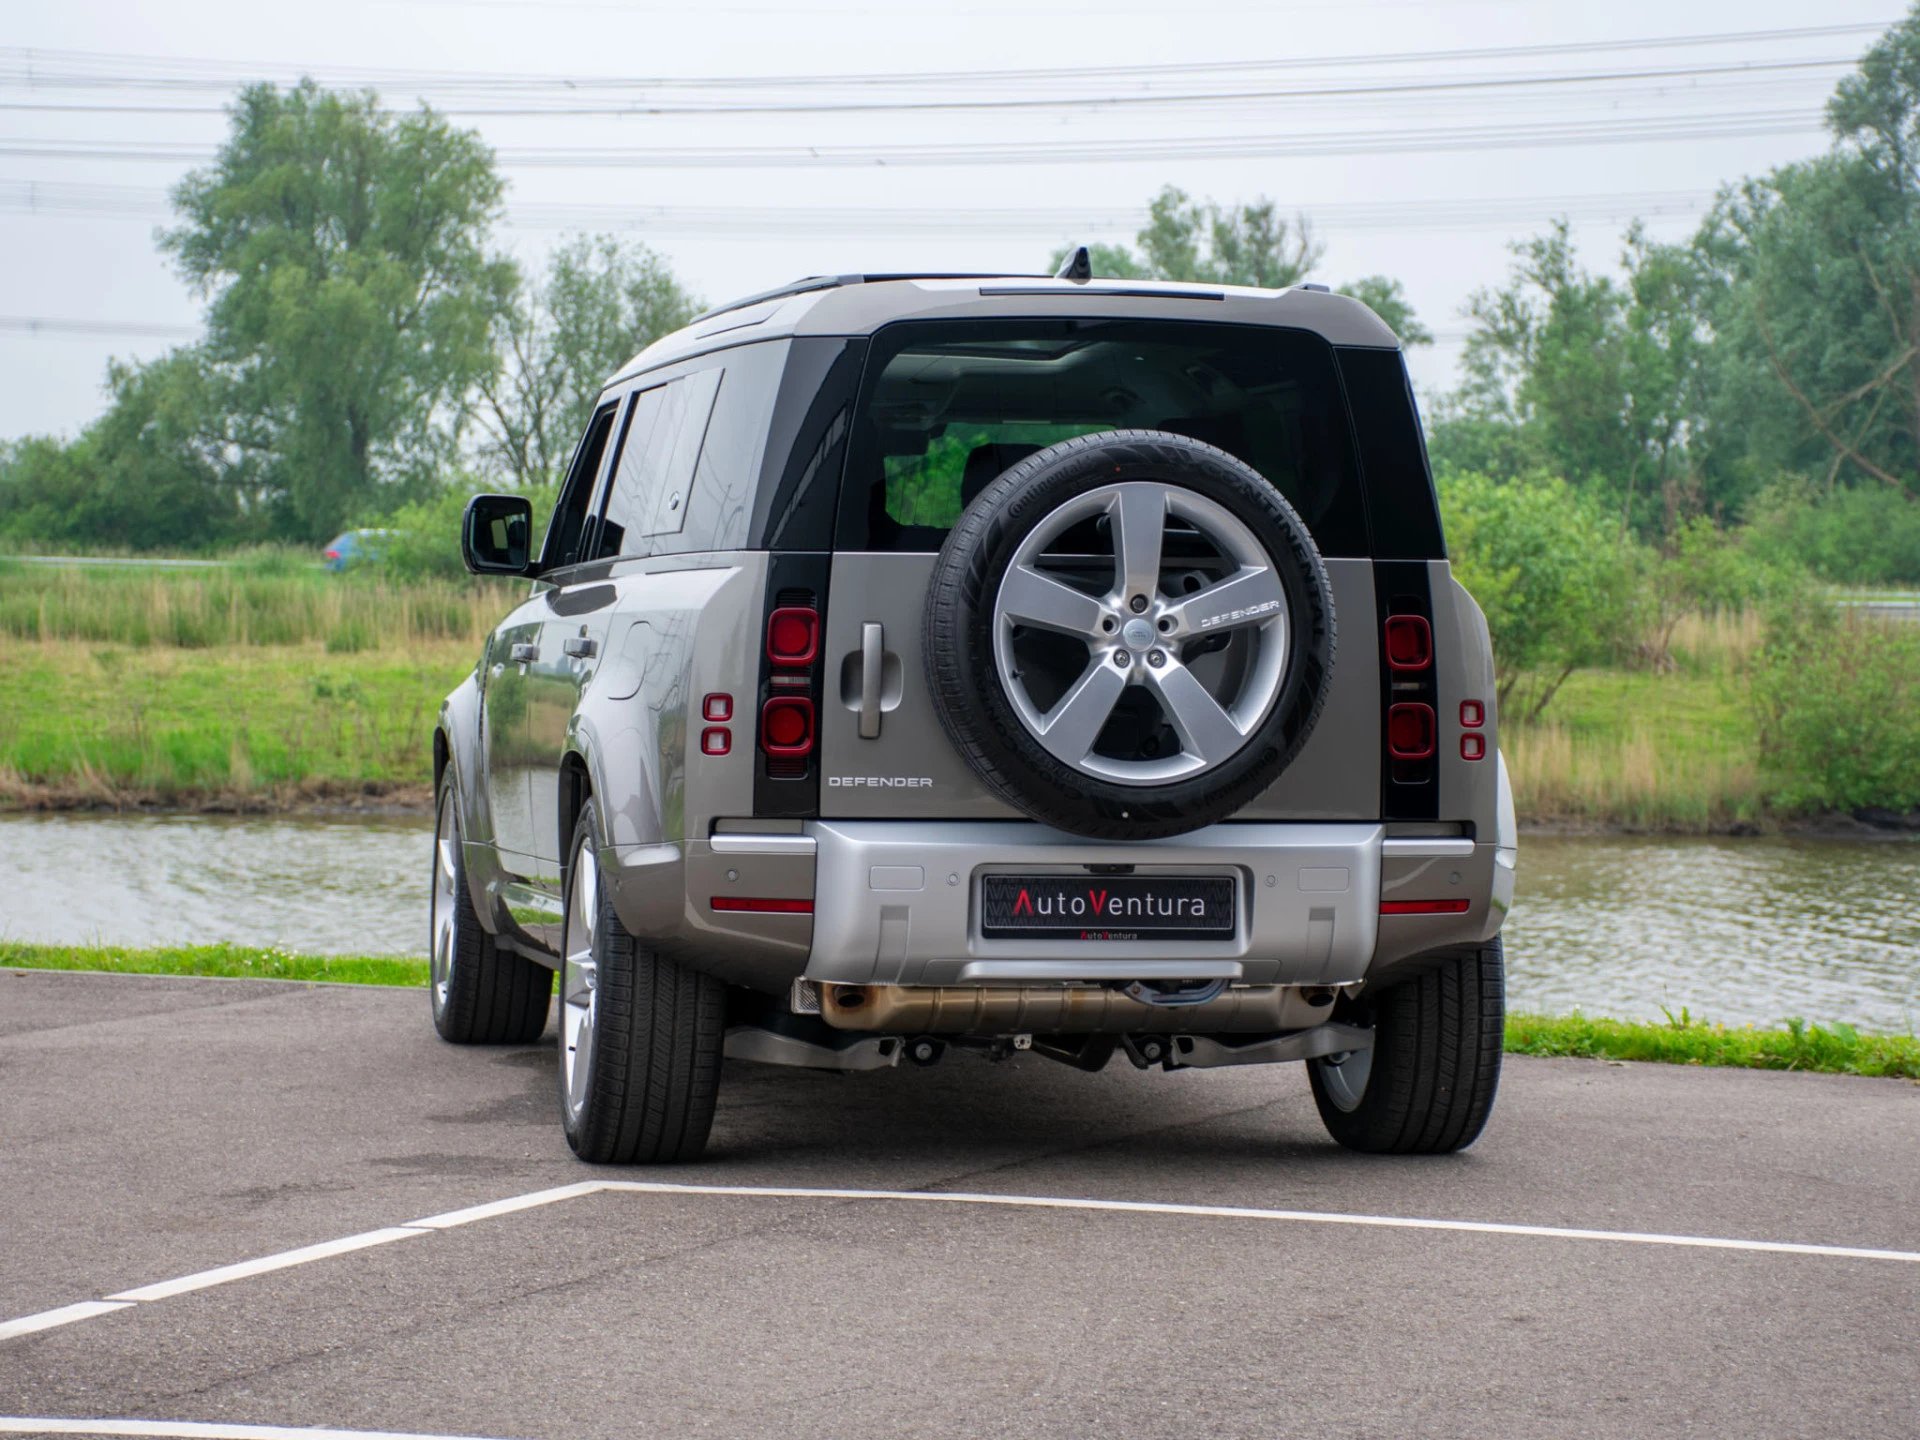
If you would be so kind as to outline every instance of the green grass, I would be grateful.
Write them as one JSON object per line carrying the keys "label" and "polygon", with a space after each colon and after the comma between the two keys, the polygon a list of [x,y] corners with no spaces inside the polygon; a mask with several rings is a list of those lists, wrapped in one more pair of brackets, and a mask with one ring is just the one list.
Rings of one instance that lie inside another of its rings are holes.
{"label": "green grass", "polygon": [[[1685,1013],[1659,1025],[1571,1016],[1512,1015],[1506,1024],[1507,1052],[1533,1056],[1572,1057],[1920,1079],[1920,1037],[1863,1035],[1845,1024],[1826,1028],[1789,1021],[1786,1029],[1731,1028],[1697,1021]],[[55,946],[0,942],[0,968],[278,979],[419,987],[428,983],[427,961],[405,957],[320,957],[296,955],[283,950],[224,945],[148,949]]]}
{"label": "green grass", "polygon": [[1659,1025],[1582,1017],[1509,1016],[1505,1044],[1509,1053],[1539,1056],[1567,1056],[1696,1065],[1892,1077],[1920,1080],[1920,1037],[1864,1035],[1844,1023],[1822,1028],[1790,1019],[1784,1029],[1727,1027],[1694,1020],[1683,1010],[1678,1017]]}
{"label": "green grass", "polygon": [[164,975],[257,978],[398,986],[425,986],[428,978],[427,960],[398,956],[346,957],[302,956],[278,949],[223,945],[138,949],[115,947],[35,945],[0,941],[0,968],[34,969]]}
{"label": "green grass", "polygon": [[427,785],[430,780],[430,733],[440,702],[475,661],[477,647],[464,642],[423,643],[397,650],[335,655],[319,645],[198,650],[0,640],[0,670],[6,674],[6,698],[0,701],[0,802],[45,799],[183,802],[210,797],[295,799],[303,795]]}

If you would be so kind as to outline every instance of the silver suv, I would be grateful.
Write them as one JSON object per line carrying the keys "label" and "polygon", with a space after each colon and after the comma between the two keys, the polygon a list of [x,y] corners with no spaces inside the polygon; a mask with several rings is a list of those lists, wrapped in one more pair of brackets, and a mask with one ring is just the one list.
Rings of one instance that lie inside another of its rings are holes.
{"label": "silver suv", "polygon": [[1116,1056],[1161,1070],[1305,1060],[1321,1117],[1340,1144],[1373,1152],[1447,1152],[1473,1142],[1493,1104],[1503,1039],[1502,922],[1512,894],[1516,832],[1496,736],[1490,642],[1480,610],[1451,577],[1414,404],[1395,335],[1365,306],[1311,285],[1275,291],[1091,280],[1071,265],[1058,277],[852,276],[813,279],[721,308],[647,349],[606,386],[540,543],[524,497],[481,495],[468,507],[462,543],[470,569],[534,582],[439,714],[431,994],[435,1026],[456,1043],[526,1043],[541,1035],[558,971],[561,1118],[574,1151],[596,1162],[689,1160],[707,1142],[723,1058],[850,1071],[1024,1052],[1095,1071]]}

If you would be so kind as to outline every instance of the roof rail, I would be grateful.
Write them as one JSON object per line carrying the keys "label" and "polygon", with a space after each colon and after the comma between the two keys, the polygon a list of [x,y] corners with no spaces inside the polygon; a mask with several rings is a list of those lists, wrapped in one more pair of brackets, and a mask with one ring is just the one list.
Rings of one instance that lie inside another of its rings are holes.
{"label": "roof rail", "polygon": [[1004,272],[889,272],[806,277],[784,286],[753,294],[722,304],[694,317],[688,324],[695,324],[720,315],[765,302],[820,290],[860,284],[899,281],[930,280],[1044,279],[1053,277],[1036,274],[1008,274]]}

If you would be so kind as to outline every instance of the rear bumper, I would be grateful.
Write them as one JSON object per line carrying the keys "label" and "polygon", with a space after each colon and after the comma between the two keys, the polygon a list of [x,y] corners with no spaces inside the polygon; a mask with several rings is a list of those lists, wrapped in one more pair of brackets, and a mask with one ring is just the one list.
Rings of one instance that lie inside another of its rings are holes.
{"label": "rear bumper", "polygon": [[[1160,842],[1116,844],[1090,841],[1027,822],[912,823],[819,820],[805,826],[816,846],[814,924],[806,978],[843,984],[974,985],[1220,978],[1241,984],[1327,985],[1363,977],[1375,952],[1378,931],[1383,831],[1378,824],[1222,824]],[[1237,882],[1236,934],[1224,941],[984,939],[980,923],[982,877],[995,872],[1090,877],[1089,866],[1129,865],[1138,873],[1227,875]]]}

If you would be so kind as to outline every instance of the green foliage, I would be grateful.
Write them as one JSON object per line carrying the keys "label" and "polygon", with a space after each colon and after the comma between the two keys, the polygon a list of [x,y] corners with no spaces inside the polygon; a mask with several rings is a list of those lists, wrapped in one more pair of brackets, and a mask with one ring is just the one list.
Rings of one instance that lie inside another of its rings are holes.
{"label": "green foliage", "polygon": [[216,454],[203,440],[210,408],[202,360],[193,350],[181,350],[143,366],[114,365],[109,369],[110,408],[72,443],[32,437],[0,452],[0,531],[21,541],[91,549],[164,550],[189,553],[232,543],[260,531],[258,520],[243,509],[241,493],[228,483]]}
{"label": "green foliage", "polygon": [[[427,498],[412,501],[392,510],[367,515],[362,521],[366,526],[392,530],[379,554],[360,568],[404,584],[425,580],[463,581],[498,597],[505,597],[512,582],[498,578],[468,577],[461,554],[461,530],[464,511],[472,496],[486,488],[458,477],[450,486]],[[558,483],[522,489],[533,510],[535,525],[534,549],[536,553],[558,499]]]}
{"label": "green foliage", "polygon": [[1753,699],[1759,722],[1760,751],[1774,805],[1786,811],[1880,807],[1899,811],[1920,807],[1920,625],[1850,614],[1816,598],[1781,606],[1769,620],[1767,636],[1753,674]]}
{"label": "green foliage", "polygon": [[[1625,284],[1581,268],[1564,220],[1546,234],[1514,246],[1516,261],[1505,286],[1476,293],[1468,310],[1476,325],[1463,354],[1464,385],[1441,408],[1441,453],[1506,466],[1531,463],[1536,456],[1643,531],[1671,530],[1696,504],[1684,462],[1683,442],[1692,408],[1696,363],[1702,340],[1693,308],[1695,275],[1685,254],[1649,243],[1637,229],[1628,237]],[[1508,477],[1522,472],[1502,467],[1491,472]]]}
{"label": "green foliage", "polygon": [[[1325,253],[1305,215],[1289,221],[1268,197],[1233,206],[1196,200],[1175,186],[1167,185],[1150,201],[1148,222],[1136,235],[1137,252],[1124,245],[1098,244],[1088,247],[1095,277],[1166,280],[1275,289],[1300,283],[1318,266]],[[1376,274],[1339,288],[1370,305],[1407,345],[1428,344],[1433,337],[1417,318],[1398,281]],[[1056,272],[1069,253],[1068,246],[1055,251],[1048,270]]]}
{"label": "green foliage", "polygon": [[1749,533],[1755,553],[1773,560],[1800,564],[1823,579],[1842,584],[1920,586],[1920,502],[1886,486],[1839,488],[1823,493],[1809,484],[1786,481],[1767,489],[1755,504]]}
{"label": "green foliage", "polygon": [[279,533],[318,538],[382,495],[422,494],[454,453],[458,435],[449,418],[464,394],[497,367],[490,335],[517,282],[511,263],[488,257],[483,245],[503,190],[489,151],[473,133],[455,129],[428,110],[397,116],[380,110],[375,95],[329,93],[308,81],[287,91],[265,84],[245,88],[233,109],[230,135],[212,166],[189,175],[173,194],[181,222],[162,238],[187,280],[210,299],[207,340],[199,352],[221,446],[235,479],[276,513]]}
{"label": "green foliage", "polygon": [[1537,718],[1573,668],[1600,663],[1630,648],[1637,629],[1637,556],[1591,499],[1558,478],[1536,475],[1505,481],[1474,473],[1448,472],[1440,477],[1439,492],[1455,574],[1477,600],[1488,619],[1501,688],[1499,702],[1522,718]]}
{"label": "green foliage", "polygon": [[524,287],[497,319],[496,336],[503,362],[499,374],[481,376],[469,410],[482,432],[482,461],[491,472],[518,489],[556,483],[606,382],[641,349],[690,321],[702,305],[682,287],[664,260],[641,243],[624,244],[611,236],[578,236],[552,253],[544,280]]}
{"label": "green foliage", "polygon": [[1580,1016],[1558,1017],[1518,1014],[1507,1017],[1506,1049],[1510,1053],[1555,1057],[1576,1057],[1920,1079],[1920,1040],[1912,1036],[1864,1036],[1851,1025],[1838,1024],[1825,1028],[1790,1017],[1779,1030],[1723,1026],[1695,1020],[1684,1009],[1664,1024],[1645,1024]]}

